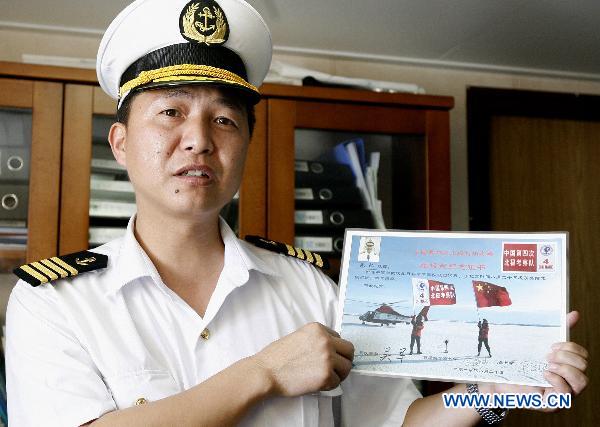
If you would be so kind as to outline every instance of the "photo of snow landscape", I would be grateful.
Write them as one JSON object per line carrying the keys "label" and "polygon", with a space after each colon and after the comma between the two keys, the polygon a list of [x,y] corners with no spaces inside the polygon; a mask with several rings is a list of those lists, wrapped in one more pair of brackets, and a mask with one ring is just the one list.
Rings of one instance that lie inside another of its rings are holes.
{"label": "photo of snow landscape", "polygon": [[559,340],[559,327],[550,327],[519,325],[490,325],[490,344],[493,357],[489,358],[487,352],[483,349],[481,356],[477,357],[478,333],[477,324],[457,321],[439,320],[429,320],[424,327],[421,342],[421,354],[408,355],[412,325],[403,323],[392,326],[383,326],[368,324],[363,325],[356,315],[345,315],[343,323],[343,338],[355,343],[360,343],[360,349],[356,348],[354,364],[357,371],[363,370],[401,374],[415,378],[430,378],[467,381],[476,378],[481,381],[494,382],[506,382],[535,385],[545,383],[542,373],[545,366],[545,356],[550,350],[550,345]]}
{"label": "photo of snow landscape", "polygon": [[402,376],[460,382],[493,382],[548,386],[542,375],[552,343],[567,340],[565,320],[567,306],[566,271],[566,234],[544,234],[420,233],[347,230],[345,250],[340,281],[341,307],[336,329],[355,346],[354,371],[367,374]]}

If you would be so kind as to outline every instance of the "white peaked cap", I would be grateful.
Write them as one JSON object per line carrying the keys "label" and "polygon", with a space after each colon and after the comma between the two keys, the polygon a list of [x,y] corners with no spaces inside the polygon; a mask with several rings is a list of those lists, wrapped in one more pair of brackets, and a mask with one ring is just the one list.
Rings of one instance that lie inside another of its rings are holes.
{"label": "white peaked cap", "polygon": [[243,0],[136,0],[124,9],[112,22],[102,38],[97,57],[97,74],[100,85],[105,92],[120,103],[132,91],[152,87],[185,84],[209,83],[235,87],[247,92],[257,102],[260,97],[257,87],[261,85],[269,69],[272,55],[272,43],[269,29],[259,13]]}

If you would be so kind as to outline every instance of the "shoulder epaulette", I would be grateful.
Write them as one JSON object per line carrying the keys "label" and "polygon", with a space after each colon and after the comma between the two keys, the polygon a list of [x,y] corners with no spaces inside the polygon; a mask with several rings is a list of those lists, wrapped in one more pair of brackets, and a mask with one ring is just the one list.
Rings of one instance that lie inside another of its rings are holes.
{"label": "shoulder epaulette", "polygon": [[71,254],[53,257],[30,263],[21,266],[13,270],[18,277],[33,286],[38,286],[61,278],[72,277],[76,276],[81,273],[88,272],[107,267],[108,256],[87,251],[82,251]]}
{"label": "shoulder epaulette", "polygon": [[321,256],[320,254],[286,244],[274,241],[257,236],[250,235],[245,237],[245,240],[261,248],[303,260],[317,267],[324,269],[329,269],[329,261]]}

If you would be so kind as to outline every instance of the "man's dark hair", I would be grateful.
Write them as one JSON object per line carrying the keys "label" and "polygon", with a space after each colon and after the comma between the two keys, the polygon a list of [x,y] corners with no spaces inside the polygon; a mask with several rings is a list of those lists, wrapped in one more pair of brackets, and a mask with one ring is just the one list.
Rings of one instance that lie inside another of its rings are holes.
{"label": "man's dark hair", "polygon": [[[251,99],[238,90],[226,88],[222,88],[223,92],[228,96],[230,96],[234,99],[239,99],[241,105],[246,109],[247,116],[250,139],[252,137],[256,121],[255,110],[255,106]],[[123,102],[120,108],[118,108],[116,115],[116,120],[121,123],[127,125],[131,108],[132,102],[141,91],[134,91],[128,95],[126,99]]]}

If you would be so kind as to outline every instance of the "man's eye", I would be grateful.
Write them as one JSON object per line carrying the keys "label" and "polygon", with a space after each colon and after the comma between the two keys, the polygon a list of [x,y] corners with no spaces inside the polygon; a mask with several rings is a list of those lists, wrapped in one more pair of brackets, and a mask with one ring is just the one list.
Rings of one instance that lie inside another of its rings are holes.
{"label": "man's eye", "polygon": [[176,117],[180,116],[180,113],[175,109],[167,109],[163,111],[162,114],[164,114],[167,116],[172,117]]}
{"label": "man's eye", "polygon": [[236,126],[236,123],[232,120],[228,118],[223,116],[220,116],[215,119],[215,120],[218,124],[227,125],[231,125]]}

